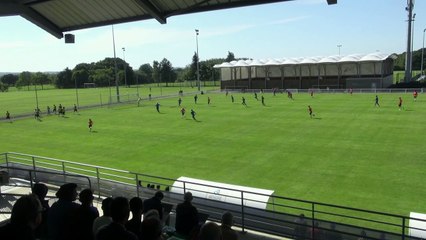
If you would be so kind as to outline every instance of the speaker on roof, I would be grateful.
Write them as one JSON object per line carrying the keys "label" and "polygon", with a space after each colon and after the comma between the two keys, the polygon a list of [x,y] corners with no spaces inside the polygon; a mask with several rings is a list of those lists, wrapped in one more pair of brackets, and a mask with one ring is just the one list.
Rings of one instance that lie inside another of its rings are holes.
{"label": "speaker on roof", "polygon": [[75,35],[71,34],[65,34],[65,43],[75,43]]}
{"label": "speaker on roof", "polygon": [[337,4],[337,0],[327,0],[328,5]]}

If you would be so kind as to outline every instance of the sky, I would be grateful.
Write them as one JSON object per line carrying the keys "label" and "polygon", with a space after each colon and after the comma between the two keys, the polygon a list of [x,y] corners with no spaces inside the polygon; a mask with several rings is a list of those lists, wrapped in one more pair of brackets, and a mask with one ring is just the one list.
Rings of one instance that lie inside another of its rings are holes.
{"label": "sky", "polygon": [[[199,29],[198,44],[200,61],[214,58],[226,58],[228,51],[233,52],[236,58],[247,58],[258,59],[323,56],[339,55],[339,50],[341,55],[358,54],[366,54],[378,51],[384,53],[402,53],[406,51],[407,37],[407,23],[408,15],[405,9],[408,0],[338,0],[337,5],[327,5],[326,0],[298,0],[294,1],[260,5],[169,17],[166,24],[161,24],[155,20],[147,20],[114,25],[117,58],[124,58],[135,71],[143,64],[168,59],[174,67],[184,67],[190,63],[197,47],[195,29]],[[63,39],[59,39],[19,16],[0,17],[0,72],[44,71],[61,71],[66,68],[73,69],[77,64],[96,62],[114,56],[111,26],[92,28],[70,32],[75,35],[75,44],[65,44]],[[413,11],[416,15],[414,23],[414,50],[423,48],[423,31],[426,27],[426,0],[417,0]]]}

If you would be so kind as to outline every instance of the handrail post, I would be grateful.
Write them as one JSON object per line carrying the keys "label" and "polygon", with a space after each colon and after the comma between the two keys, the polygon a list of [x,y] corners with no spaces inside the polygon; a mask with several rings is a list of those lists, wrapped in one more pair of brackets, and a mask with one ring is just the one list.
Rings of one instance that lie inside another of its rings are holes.
{"label": "handrail post", "polygon": [[35,158],[36,157],[32,156],[32,161],[34,173],[34,177],[37,178],[36,174],[35,170],[36,172],[36,167]]}
{"label": "handrail post", "polygon": [[312,236],[311,236],[313,240],[317,239],[316,238],[315,233],[316,232],[315,225],[315,204],[316,203],[312,202],[312,208],[311,206],[312,211],[311,209],[312,213],[311,212],[312,219],[312,223],[311,223],[312,225],[311,230],[312,228],[311,234],[312,232]]}
{"label": "handrail post", "polygon": [[32,178],[33,180],[32,176],[32,172],[33,171],[29,170],[29,174],[30,182],[31,189],[33,189],[33,181]]}
{"label": "handrail post", "polygon": [[405,238],[405,217],[402,217],[402,234],[401,238],[402,236],[401,240],[404,240]]}
{"label": "handrail post", "polygon": [[244,193],[245,192],[241,191],[241,213],[242,229],[243,234],[245,231],[245,223],[244,208]]}
{"label": "handrail post", "polygon": [[101,193],[100,180],[99,168],[97,166],[96,169],[96,175],[97,179],[98,193],[98,198],[102,197],[101,196]]}
{"label": "handrail post", "polygon": [[183,182],[183,193],[187,192],[186,191],[186,184],[185,183],[187,182]]}
{"label": "handrail post", "polygon": [[139,181],[138,175],[139,176],[136,172],[135,174],[136,176],[135,180],[136,178],[136,188],[137,192],[136,196],[139,197],[139,190],[140,186]]}
{"label": "handrail post", "polygon": [[65,168],[65,164],[62,160],[61,164],[62,162],[62,170],[64,182],[65,182],[66,178],[65,174],[66,174]]}
{"label": "handrail post", "polygon": [[8,154],[9,153],[5,153],[5,156],[6,166],[9,167]]}

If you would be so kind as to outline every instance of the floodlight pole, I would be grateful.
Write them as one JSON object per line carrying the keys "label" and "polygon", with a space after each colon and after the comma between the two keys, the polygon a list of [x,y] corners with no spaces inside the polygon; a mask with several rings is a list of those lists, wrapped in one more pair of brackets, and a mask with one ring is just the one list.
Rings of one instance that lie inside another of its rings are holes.
{"label": "floodlight pole", "polygon": [[39,109],[38,96],[37,87],[36,83],[34,84],[35,88],[36,102],[37,111]]}
{"label": "floodlight pole", "polygon": [[411,80],[412,57],[411,46],[411,36],[412,38],[411,31],[411,25],[413,16],[412,13],[414,6],[413,0],[407,0],[407,7],[405,8],[408,13],[408,18],[407,37],[407,46],[406,53],[405,72],[405,82],[407,82]]}
{"label": "floodlight pole", "polygon": [[341,51],[340,53],[340,51],[342,46],[340,43],[338,46],[337,44],[338,50],[338,55],[340,56]]}
{"label": "floodlight pole", "polygon": [[77,78],[76,76],[75,79],[75,83],[76,97],[77,107],[79,107],[79,102],[78,93]]}
{"label": "floodlight pole", "polygon": [[127,65],[125,59],[125,47],[122,47],[123,52],[124,70],[125,86],[128,87],[127,82]]}
{"label": "floodlight pole", "polygon": [[196,42],[197,58],[197,77],[198,91],[200,91],[200,85],[199,70],[199,60],[198,45],[198,40],[199,30],[197,29],[195,29],[196,35]]}
{"label": "floodlight pole", "polygon": [[116,90],[117,98],[117,102],[120,102],[119,89],[118,81],[117,68],[116,53],[115,44],[114,27],[112,24],[112,29],[113,45],[114,61],[114,66],[115,78]]}
{"label": "floodlight pole", "polygon": [[426,27],[423,31],[423,40],[422,51],[421,66],[421,74],[422,76],[425,75],[423,71],[424,69],[424,50],[425,46],[424,45],[425,41],[425,37]]}
{"label": "floodlight pole", "polygon": [[[413,14],[412,25],[412,31],[411,46],[411,53],[413,57],[414,54],[414,34],[415,30],[414,26],[415,22],[416,13]],[[412,74],[413,72],[413,62],[411,59],[411,71],[410,75],[412,78],[413,74]]]}

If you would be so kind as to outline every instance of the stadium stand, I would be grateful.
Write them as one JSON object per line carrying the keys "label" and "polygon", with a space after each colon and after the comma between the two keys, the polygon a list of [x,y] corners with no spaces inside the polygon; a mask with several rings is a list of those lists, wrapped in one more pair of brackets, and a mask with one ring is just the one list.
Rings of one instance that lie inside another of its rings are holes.
{"label": "stadium stand", "polygon": [[[331,239],[338,235],[343,239],[357,239],[365,235],[370,239],[387,239],[391,240],[408,239],[422,239],[408,233],[414,229],[424,233],[426,229],[415,229],[407,223],[412,220],[425,221],[404,216],[360,209],[288,198],[273,195],[266,208],[259,208],[205,198],[195,197],[192,202],[203,216],[208,216],[207,222],[213,221],[219,223],[224,212],[229,211],[234,217],[234,225],[242,232],[258,232],[280,238],[294,238],[296,229],[306,229],[303,239]],[[7,219],[13,205],[17,198],[30,192],[31,186],[37,182],[44,182],[50,188],[46,199],[50,199],[49,204],[57,200],[51,192],[58,190],[58,186],[70,182],[77,183],[79,190],[86,188],[92,189],[97,197],[96,205],[104,198],[110,196],[124,196],[129,197],[136,196],[146,199],[152,197],[158,190],[154,188],[143,187],[148,183],[153,186],[159,185],[163,190],[177,180],[114,169],[78,163],[62,160],[17,153],[2,153],[0,157],[0,170],[2,174],[1,198],[0,202],[1,206],[0,213],[3,219]],[[169,223],[168,230],[173,229],[175,221],[175,214],[173,210],[182,200],[183,194],[165,191],[162,202],[173,205]],[[244,203],[244,195],[249,193],[241,190],[241,202]],[[300,222],[300,214],[304,214],[304,220]],[[193,189],[186,188],[185,192]]]}

